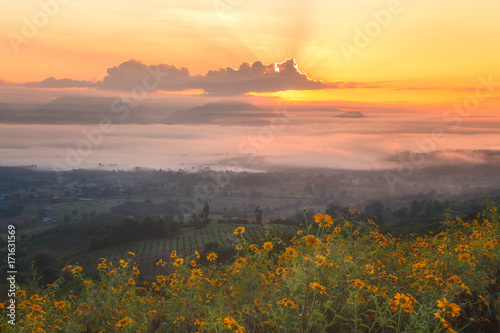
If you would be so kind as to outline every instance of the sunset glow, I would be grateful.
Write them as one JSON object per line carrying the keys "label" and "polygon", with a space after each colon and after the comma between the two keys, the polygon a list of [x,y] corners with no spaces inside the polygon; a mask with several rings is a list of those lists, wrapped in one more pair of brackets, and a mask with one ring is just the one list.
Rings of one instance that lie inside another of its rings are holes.
{"label": "sunset glow", "polygon": [[[243,102],[253,104],[241,115],[247,117],[250,110],[262,110],[237,125],[262,126],[272,114],[269,110],[287,102],[297,118],[311,121],[309,129],[313,134],[315,124],[346,123],[343,128],[351,128],[350,148],[342,145],[348,137],[335,136],[321,151],[333,157],[329,163],[341,163],[334,157],[344,151],[360,158],[364,153],[352,145],[366,128],[381,128],[394,121],[392,128],[376,133],[381,155],[394,153],[399,149],[412,149],[412,142],[438,128],[450,129],[456,135],[458,123],[461,131],[489,134],[493,131],[487,124],[499,124],[500,88],[499,45],[496,41],[500,31],[497,21],[500,3],[484,0],[475,3],[389,0],[333,1],[220,1],[172,3],[158,0],[144,2],[128,1],[39,0],[4,4],[0,17],[2,60],[0,67],[0,100],[10,112],[2,121],[18,124],[27,123],[43,132],[44,126],[67,123],[83,125],[112,117],[118,129],[130,122],[136,124],[196,124],[232,126],[239,116],[214,112],[212,102]],[[297,140],[296,152],[311,156],[305,146],[323,147],[322,137],[312,134]],[[166,120],[173,113],[199,107],[211,114]],[[287,135],[283,132],[275,135],[262,154],[275,152]],[[458,149],[466,145],[463,138],[450,136],[448,142],[435,149]],[[236,153],[238,145],[225,147],[233,139],[221,141],[219,153]],[[421,122],[422,130],[409,136],[411,120]],[[62,117],[58,110],[67,110],[70,104],[75,116]],[[385,135],[399,133],[398,143]],[[492,146],[491,140],[480,143],[478,148]],[[83,101],[90,105],[74,107],[75,101]],[[344,109],[359,113],[340,114]],[[314,113],[329,109],[331,113]],[[40,108],[44,112],[29,113]],[[232,135],[233,128],[223,135]],[[292,122],[287,129],[297,125]]]}

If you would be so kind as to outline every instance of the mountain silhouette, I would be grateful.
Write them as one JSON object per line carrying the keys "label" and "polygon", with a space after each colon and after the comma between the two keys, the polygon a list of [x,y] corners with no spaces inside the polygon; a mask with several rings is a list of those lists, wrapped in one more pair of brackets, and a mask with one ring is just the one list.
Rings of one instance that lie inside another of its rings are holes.
{"label": "mountain silhouette", "polygon": [[347,111],[338,115],[334,115],[333,117],[338,118],[364,118],[366,117],[362,112],[358,111]]}
{"label": "mountain silhouette", "polygon": [[270,116],[270,112],[248,102],[234,101],[220,101],[216,102],[212,102],[201,106],[197,106],[187,110],[178,111],[165,118],[164,123],[169,124],[207,124],[230,125],[260,125],[266,122],[266,119]]}

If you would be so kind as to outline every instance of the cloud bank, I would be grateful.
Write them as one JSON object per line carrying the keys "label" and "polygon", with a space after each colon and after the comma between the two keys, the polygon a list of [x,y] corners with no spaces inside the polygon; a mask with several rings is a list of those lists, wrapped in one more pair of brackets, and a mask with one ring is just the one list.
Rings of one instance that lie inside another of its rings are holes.
{"label": "cloud bank", "polygon": [[182,91],[188,89],[203,89],[207,94],[220,95],[241,95],[251,92],[274,92],[286,90],[312,90],[341,87],[342,83],[332,83],[313,80],[299,70],[295,59],[291,58],[279,63],[273,63],[266,65],[259,61],[253,63],[243,62],[237,70],[229,67],[216,70],[210,70],[204,75],[191,75],[188,68],[184,67],[178,68],[173,65],[162,64],[154,65],[148,65],[136,60],[129,60],[107,70],[107,75],[99,82],[82,81],[69,79],[56,79],[51,77],[42,81],[25,83],[26,87],[41,88],[96,88],[106,90],[129,90],[139,86],[150,86],[155,88],[148,90],[173,91]]}
{"label": "cloud bank", "polygon": [[83,81],[68,79],[55,79],[54,77],[50,77],[46,79],[38,82],[29,82],[24,84],[25,86],[33,88],[89,88],[96,87],[96,84],[92,82],[83,80]]}

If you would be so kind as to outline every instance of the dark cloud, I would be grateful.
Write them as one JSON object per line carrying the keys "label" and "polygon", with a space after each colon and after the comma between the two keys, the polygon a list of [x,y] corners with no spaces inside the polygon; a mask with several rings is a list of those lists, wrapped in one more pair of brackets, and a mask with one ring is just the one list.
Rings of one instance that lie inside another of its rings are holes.
{"label": "dark cloud", "polygon": [[222,95],[232,95],[243,94],[249,92],[273,92],[287,90],[310,90],[330,88],[330,85],[308,78],[306,74],[300,72],[294,58],[290,58],[280,63],[265,65],[260,62],[248,63],[242,63],[237,70],[231,68],[221,69],[217,71],[210,71],[204,76],[199,76],[194,79],[192,83],[192,88],[200,88],[210,93]]}
{"label": "dark cloud", "polygon": [[154,66],[148,66],[137,60],[130,60],[112,68],[108,68],[106,76],[98,84],[99,88],[104,89],[114,89],[129,90],[138,87],[142,87],[147,90],[181,91],[187,88],[189,83],[192,79],[187,68],[183,67],[179,69],[175,66],[161,64]]}
{"label": "dark cloud", "polygon": [[240,65],[238,69],[224,68],[209,71],[204,75],[191,75],[188,68],[162,64],[150,66],[136,60],[129,60],[107,70],[107,75],[97,83],[67,79],[61,79],[49,78],[39,82],[25,83],[27,87],[46,88],[98,87],[100,89],[131,90],[137,87],[150,91],[156,90],[171,91],[181,91],[187,89],[202,89],[209,94],[220,95],[239,95],[251,92],[273,92],[287,90],[312,90],[330,88],[352,88],[356,86],[352,83],[330,82],[325,83],[311,79],[299,70],[295,59],[291,58],[279,63],[273,63],[266,65],[259,61],[252,63],[245,62]]}

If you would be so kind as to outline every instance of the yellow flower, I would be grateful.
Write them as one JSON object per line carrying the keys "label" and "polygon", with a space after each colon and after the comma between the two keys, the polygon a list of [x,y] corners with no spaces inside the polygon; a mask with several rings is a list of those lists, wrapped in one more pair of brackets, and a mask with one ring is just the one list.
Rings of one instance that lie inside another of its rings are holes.
{"label": "yellow flower", "polygon": [[296,303],[290,300],[284,299],[279,301],[278,300],[277,304],[282,305],[284,305],[286,307],[291,307],[295,308],[297,307]]}
{"label": "yellow flower", "polygon": [[199,260],[200,256],[200,255],[198,251],[195,251],[195,255]]}
{"label": "yellow flower", "polygon": [[245,228],[243,227],[238,227],[238,228],[234,230],[233,234],[236,235],[243,234],[245,232]]}
{"label": "yellow flower", "polygon": [[261,301],[259,299],[255,299],[254,302],[255,306],[260,306],[261,305]]}
{"label": "yellow flower", "polygon": [[129,255],[134,256],[135,256],[135,253],[131,252],[128,252]]}
{"label": "yellow flower", "polygon": [[213,252],[210,253],[206,256],[207,260],[212,261],[213,261],[217,259],[217,254]]}
{"label": "yellow flower", "polygon": [[67,304],[65,301],[59,301],[61,302],[54,301],[54,305],[56,308],[64,311]]}
{"label": "yellow flower", "polygon": [[130,317],[126,317],[117,322],[116,326],[121,328],[122,327],[123,327],[131,323],[132,323],[132,319]]}
{"label": "yellow flower", "polygon": [[388,301],[391,305],[391,311],[396,312],[399,308],[401,305],[401,309],[410,314],[413,312],[413,304],[415,303],[415,299],[409,294],[400,293],[396,293],[392,300]]}
{"label": "yellow flower", "polygon": [[121,260],[120,258],[119,263],[123,268],[126,268],[127,267],[127,263],[122,259]]}
{"label": "yellow flower", "polygon": [[179,258],[175,260],[173,264],[175,266],[179,266],[183,264],[184,263],[184,259],[183,258]]}
{"label": "yellow flower", "polygon": [[327,214],[318,214],[314,216],[314,218],[316,223],[319,223],[319,227],[323,227],[324,226],[329,227],[333,225],[333,221],[331,216]]}
{"label": "yellow flower", "polygon": [[237,323],[235,319],[230,317],[226,317],[223,321],[224,325],[225,326],[229,328],[234,330],[234,332],[241,333],[245,333],[246,331],[247,330],[243,327],[237,324]]}
{"label": "yellow flower", "polygon": [[80,266],[77,266],[70,271],[74,274],[76,274],[82,271],[84,269]]}
{"label": "yellow flower", "polygon": [[437,303],[438,307],[443,308],[441,309],[444,313],[448,313],[451,314],[452,317],[460,316],[460,312],[461,310],[460,306],[454,303],[449,303],[445,297],[442,301],[439,301],[438,299]]}
{"label": "yellow flower", "polygon": [[321,244],[320,240],[318,239],[313,235],[309,235],[302,238],[305,241],[306,247],[310,248],[308,247],[314,246],[315,248],[319,245]]}
{"label": "yellow flower", "polygon": [[273,247],[273,246],[272,242],[265,242],[263,245],[263,249],[267,251],[270,251]]}
{"label": "yellow flower", "polygon": [[308,285],[312,288],[310,289],[315,289],[319,290],[320,293],[323,294],[325,293],[325,287],[316,282],[312,282],[314,283],[310,283],[310,285]]}
{"label": "yellow flower", "polygon": [[203,273],[202,273],[201,269],[192,269],[191,272],[191,278],[201,278],[203,277]]}
{"label": "yellow flower", "polygon": [[128,281],[128,285],[135,285],[136,283],[136,282],[133,278],[129,278]]}
{"label": "yellow flower", "polygon": [[164,267],[166,263],[162,260],[164,259],[160,259],[156,264],[157,266],[160,265],[163,267]]}
{"label": "yellow flower", "polygon": [[64,267],[61,271],[62,272],[66,270],[71,268],[72,266],[73,265],[68,265]]}
{"label": "yellow flower", "polygon": [[197,319],[196,318],[194,325],[195,326],[201,326],[205,324],[205,322],[202,322]]}
{"label": "yellow flower", "polygon": [[452,325],[446,320],[443,318],[439,312],[437,312],[433,315],[440,320],[444,328],[448,329],[449,333],[456,333],[456,331],[452,329]]}
{"label": "yellow flower", "polygon": [[177,253],[175,249],[174,252],[173,250],[170,256],[171,258],[175,258],[177,255]]}
{"label": "yellow flower", "polygon": [[31,308],[33,312],[37,312],[39,311],[44,313],[46,312],[42,311],[42,307],[40,305],[34,304],[35,305],[31,305]]}
{"label": "yellow flower", "polygon": [[256,253],[260,253],[260,251],[257,245],[253,244],[252,243],[249,247],[251,251],[255,252]]}
{"label": "yellow flower", "polygon": [[133,267],[133,271],[135,276],[138,277],[138,276],[140,273],[140,272],[137,267]]}
{"label": "yellow flower", "polygon": [[295,248],[294,248],[290,246],[286,248],[286,252],[285,252],[289,257],[293,259],[294,258],[297,256],[297,252],[296,252]]}

